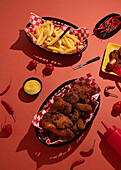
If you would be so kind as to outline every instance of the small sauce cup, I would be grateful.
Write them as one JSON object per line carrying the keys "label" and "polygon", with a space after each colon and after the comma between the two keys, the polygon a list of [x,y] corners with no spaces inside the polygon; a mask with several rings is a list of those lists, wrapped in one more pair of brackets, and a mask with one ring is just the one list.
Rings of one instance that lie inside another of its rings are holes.
{"label": "small sauce cup", "polygon": [[42,88],[42,83],[38,78],[34,77],[29,77],[31,78],[26,79],[23,84],[23,89],[25,93],[31,96],[37,95],[41,92]]}

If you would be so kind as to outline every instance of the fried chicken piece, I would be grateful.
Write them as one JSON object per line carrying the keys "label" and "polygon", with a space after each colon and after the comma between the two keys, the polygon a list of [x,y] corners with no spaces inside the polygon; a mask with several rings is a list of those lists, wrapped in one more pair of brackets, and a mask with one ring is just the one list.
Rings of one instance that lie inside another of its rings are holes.
{"label": "fried chicken piece", "polygon": [[51,122],[51,112],[47,112],[43,117],[41,121],[40,122],[40,126],[42,126],[42,122],[44,121]]}
{"label": "fried chicken piece", "polygon": [[76,122],[70,129],[75,133],[73,134],[77,134],[78,133],[78,129],[77,124]]}
{"label": "fried chicken piece", "polygon": [[76,86],[75,84],[71,90],[73,92],[78,95],[78,97],[84,101],[84,103],[90,103],[91,96],[95,93],[94,92],[90,86],[82,85],[80,85],[76,84]]}
{"label": "fried chicken piece", "polygon": [[68,129],[57,129],[57,128],[52,122],[48,122],[43,120],[42,123],[42,127],[47,130],[48,130],[53,133],[59,136],[65,137],[69,139],[70,140],[75,137],[75,135],[71,130],[67,128]]}
{"label": "fried chicken piece", "polygon": [[112,59],[116,59],[117,60],[118,59],[119,51],[117,50],[112,51],[109,55],[109,59],[111,62]]}
{"label": "fried chicken piece", "polygon": [[77,134],[81,131],[85,129],[85,125],[82,119],[80,117],[77,122],[70,128],[75,134]]}
{"label": "fried chicken piece", "polygon": [[118,51],[119,52],[119,56],[118,54],[119,59],[121,59],[121,46]]}
{"label": "fried chicken piece", "polygon": [[117,63],[121,68],[121,59],[120,57],[117,61]]}
{"label": "fried chicken piece", "polygon": [[81,90],[81,86],[77,84],[73,86],[70,90],[70,92],[73,92],[78,95],[80,90]]}
{"label": "fried chicken piece", "polygon": [[79,110],[75,108],[73,113],[72,113],[68,115],[71,117],[72,122],[76,123],[80,115]]}
{"label": "fried chicken piece", "polygon": [[70,103],[76,103],[79,99],[78,95],[76,93],[72,92],[68,92],[64,95],[63,99]]}
{"label": "fried chicken piece", "polygon": [[84,130],[85,129],[85,125],[82,119],[80,119],[82,118],[78,119],[77,125],[80,130]]}
{"label": "fried chicken piece", "polygon": [[88,104],[77,103],[76,102],[73,106],[82,111],[89,112],[93,111],[92,110],[92,107]]}
{"label": "fried chicken piece", "polygon": [[68,115],[71,111],[72,109],[72,105],[69,103],[63,100],[62,97],[55,97],[54,103],[52,105],[50,109],[50,112],[60,112]]}
{"label": "fried chicken piece", "polygon": [[52,117],[52,121],[54,124],[54,126],[55,124],[57,128],[62,129],[68,128],[74,125],[73,124],[72,122],[68,117],[61,113],[57,114],[53,114]]}

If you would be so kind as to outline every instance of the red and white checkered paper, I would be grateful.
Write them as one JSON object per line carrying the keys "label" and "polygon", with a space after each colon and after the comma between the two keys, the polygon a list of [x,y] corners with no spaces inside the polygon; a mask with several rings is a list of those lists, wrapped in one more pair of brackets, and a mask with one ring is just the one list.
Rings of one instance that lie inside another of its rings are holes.
{"label": "red and white checkered paper", "polygon": [[[88,38],[89,34],[89,29],[85,27],[80,27],[82,28],[74,29],[72,26],[68,32],[69,34],[73,34],[73,35],[77,36],[80,41],[80,44],[78,44],[76,49],[77,51],[78,52],[82,50],[85,46],[86,44],[83,42]],[[34,35],[35,31],[35,28],[40,25],[44,23],[46,20],[43,19],[39,16],[31,12],[29,21],[31,24],[31,26],[27,27],[24,29],[28,36],[32,41],[35,45],[36,43],[36,42],[31,34],[28,33],[33,33]],[[55,24],[54,23],[54,27],[58,27],[58,29],[62,29],[63,31],[67,29],[66,28],[68,27],[66,24],[62,26],[58,26]],[[82,45],[81,49],[80,46],[80,45]],[[43,48],[45,47],[40,46]]]}
{"label": "red and white checkered paper", "polygon": [[[70,90],[75,84],[80,84],[78,85],[84,84],[93,88],[95,95],[93,95],[91,99],[92,99],[93,103],[93,111],[94,112],[90,113],[90,115],[88,119],[87,118],[85,124],[89,121],[90,121],[94,114],[99,103],[97,100],[100,94],[101,94],[101,90],[100,88],[93,77],[92,77],[91,73],[89,73],[77,79],[68,85],[66,87],[63,91],[58,94],[58,96],[64,96],[64,94]],[[45,105],[44,106],[42,110],[34,115],[34,117],[32,121],[32,124],[36,127],[37,127],[40,133],[40,135],[43,141],[44,140],[48,145],[61,143],[66,142],[67,142],[67,139],[65,139],[61,137],[56,141],[52,142],[50,140],[48,137],[43,136],[42,131],[43,133],[43,131],[42,127],[39,126],[39,122],[40,122],[44,114],[45,114],[49,111],[50,107],[54,102],[55,95],[54,97],[53,95],[49,102]]]}

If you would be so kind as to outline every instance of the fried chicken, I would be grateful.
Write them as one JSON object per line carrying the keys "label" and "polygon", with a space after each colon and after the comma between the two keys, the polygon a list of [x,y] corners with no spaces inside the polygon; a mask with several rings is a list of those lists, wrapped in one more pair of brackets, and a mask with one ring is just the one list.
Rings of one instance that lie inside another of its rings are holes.
{"label": "fried chicken", "polygon": [[78,85],[73,86],[71,90],[69,91],[76,93],[74,94],[78,95],[79,99],[83,100],[85,104],[86,103],[89,103],[92,95],[94,94],[94,92],[90,86],[80,85],[76,84]]}
{"label": "fried chicken", "polygon": [[48,130],[53,133],[59,136],[66,137],[70,140],[75,137],[74,133],[69,129],[68,128],[64,129],[57,129],[57,128],[52,122],[48,122],[45,120],[43,120],[42,123],[42,128],[46,128],[44,129]]}
{"label": "fried chicken", "polygon": [[73,113],[69,114],[69,115],[71,118],[72,122],[76,123],[79,118],[80,115],[79,110],[75,108]]}
{"label": "fried chicken", "polygon": [[65,100],[70,103],[76,103],[79,99],[78,95],[75,93],[73,92],[69,92],[65,94],[63,98]]}
{"label": "fried chicken", "polygon": [[82,111],[89,112],[93,111],[92,110],[92,107],[88,104],[77,103],[76,102],[73,106]]}
{"label": "fried chicken", "polygon": [[55,97],[55,99],[54,103],[51,107],[50,112],[60,112],[68,115],[71,111],[72,109],[72,105],[69,103],[63,100],[62,97]]}
{"label": "fried chicken", "polygon": [[85,129],[85,125],[82,119],[80,118],[79,120],[78,118],[77,125],[80,130],[84,130]]}
{"label": "fried chicken", "polygon": [[76,134],[85,129],[85,125],[82,119],[80,117],[77,122],[70,128],[75,134],[76,132]]}
{"label": "fried chicken", "polygon": [[91,97],[94,93],[91,87],[84,85],[78,85],[76,84],[71,88],[69,92],[68,92],[62,97],[56,96],[54,100],[54,102],[50,107],[49,111],[45,114],[40,122],[40,126],[45,130],[45,134],[47,131],[47,134],[50,132],[50,134],[46,136],[48,136],[51,140],[52,142],[55,138],[55,140],[60,137],[64,137],[68,139],[69,140],[73,139],[73,138],[85,129],[85,119],[89,117],[89,115],[92,110],[91,101]]}
{"label": "fried chicken", "polygon": [[61,113],[58,114],[53,114],[52,117],[52,121],[57,128],[62,129],[68,128],[74,125],[73,124],[72,122],[68,117]]}

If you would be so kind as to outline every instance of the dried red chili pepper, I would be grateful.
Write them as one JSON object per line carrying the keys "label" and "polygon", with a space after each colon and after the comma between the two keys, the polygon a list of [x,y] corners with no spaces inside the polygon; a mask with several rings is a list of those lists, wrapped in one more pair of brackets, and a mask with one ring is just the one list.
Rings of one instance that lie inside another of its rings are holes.
{"label": "dried red chili pepper", "polygon": [[121,21],[117,23],[115,27],[115,30],[121,23]]}
{"label": "dried red chili pepper", "polygon": [[108,29],[103,29],[103,30],[99,32],[102,33],[106,31]]}
{"label": "dried red chili pepper", "polygon": [[12,126],[11,125],[6,123],[6,116],[5,118],[5,124],[2,128],[2,130],[5,134],[10,135],[11,135],[12,131]]}
{"label": "dried red chili pepper", "polygon": [[97,30],[106,29],[104,28],[106,27],[99,27],[94,30]]}
{"label": "dried red chili pepper", "polygon": [[121,16],[115,16],[112,18],[120,18]]}
{"label": "dried red chili pepper", "polygon": [[71,170],[76,166],[81,164],[85,162],[85,160],[78,160],[74,162],[71,166],[70,170]]}
{"label": "dried red chili pepper", "polygon": [[104,94],[106,97],[110,96],[118,98],[118,96],[114,94],[108,92],[110,91],[107,90],[112,89],[114,89],[116,87],[114,86],[106,86],[104,90]]}
{"label": "dried red chili pepper", "polygon": [[6,101],[2,100],[1,99],[2,104],[8,108],[9,109],[9,113],[13,116],[13,114],[15,119],[16,117],[14,113],[14,111],[12,107],[12,106],[9,105]]}
{"label": "dried red chili pepper", "polygon": [[9,89],[11,85],[12,79],[12,77],[9,84],[4,91],[0,93],[0,96],[6,93]]}
{"label": "dried red chili pepper", "polygon": [[81,156],[86,157],[90,156],[90,154],[91,156],[94,151],[95,139],[93,145],[93,146],[90,150],[86,151],[82,151],[80,152]]}

